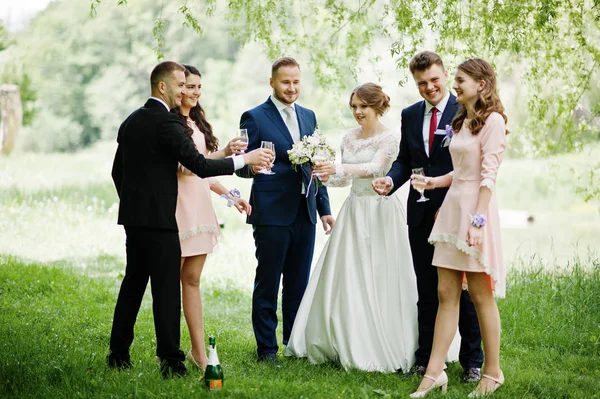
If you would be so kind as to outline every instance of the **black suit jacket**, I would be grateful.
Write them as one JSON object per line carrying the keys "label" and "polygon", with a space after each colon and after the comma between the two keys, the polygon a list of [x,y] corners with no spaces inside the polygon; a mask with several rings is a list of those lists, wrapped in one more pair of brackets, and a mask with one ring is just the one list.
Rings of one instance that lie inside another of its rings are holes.
{"label": "black suit jacket", "polygon": [[182,123],[177,115],[170,113],[162,103],[150,98],[144,106],[133,112],[121,125],[118,134],[118,146],[113,164],[112,177],[120,199],[118,223],[128,227],[139,227],[178,230],[175,215],[178,188],[177,177],[178,162],[201,177],[232,174],[234,170],[232,159],[208,160],[198,152],[191,140],[185,135]]}
{"label": "black suit jacket", "polygon": [[[448,147],[442,145],[444,135],[435,135],[430,155],[425,152],[423,136],[423,125],[425,110],[425,101],[420,101],[402,110],[401,133],[401,140],[398,156],[387,175],[392,178],[394,185],[391,195],[410,178],[413,168],[423,167],[426,175],[432,177],[444,175],[453,170],[453,166]],[[431,200],[423,203],[416,202],[421,195],[411,187],[409,193],[407,207],[407,222],[409,226],[419,226],[425,217],[432,218],[441,205],[447,192],[447,188],[426,191],[426,196]],[[445,125],[450,125],[453,118],[458,110],[458,104],[454,95],[450,94],[450,97],[438,124],[438,129],[445,129]]]}

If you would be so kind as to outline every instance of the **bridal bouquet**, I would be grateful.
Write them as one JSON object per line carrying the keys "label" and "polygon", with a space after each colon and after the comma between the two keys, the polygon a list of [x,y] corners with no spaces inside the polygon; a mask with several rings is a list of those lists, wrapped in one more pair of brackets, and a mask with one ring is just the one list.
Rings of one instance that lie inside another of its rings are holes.
{"label": "bridal bouquet", "polygon": [[293,145],[292,149],[287,151],[292,166],[296,171],[297,167],[309,162],[314,166],[316,162],[329,161],[333,161],[335,158],[335,151],[327,142],[324,136],[321,136],[317,128],[312,135],[303,136],[302,140],[294,144]]}

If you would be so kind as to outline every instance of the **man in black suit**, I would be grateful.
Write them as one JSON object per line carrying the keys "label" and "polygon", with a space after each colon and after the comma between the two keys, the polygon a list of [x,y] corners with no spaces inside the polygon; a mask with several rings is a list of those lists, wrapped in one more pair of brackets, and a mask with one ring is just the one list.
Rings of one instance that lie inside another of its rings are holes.
{"label": "man in black suit", "polygon": [[181,252],[175,215],[178,186],[176,174],[179,162],[200,177],[231,174],[246,164],[267,165],[273,153],[261,149],[241,156],[217,160],[208,160],[197,151],[193,143],[184,133],[183,125],[175,114],[169,112],[171,108],[181,105],[181,99],[185,89],[184,66],[168,60],[157,65],[152,72],[150,79],[152,95],[145,105],[132,113],[121,125],[118,134],[118,145],[112,171],[112,177],[120,199],[118,223],[124,226],[126,234],[127,263],[115,310],[110,341],[110,352],[106,359],[110,367],[119,369],[131,367],[129,349],[134,337],[134,325],[148,281],[150,278],[153,301],[153,311],[157,342],[157,355],[161,362],[162,376],[185,376],[184,353],[180,349],[180,284],[179,280]]}
{"label": "man in black suit", "polygon": [[[405,108],[402,112],[400,149],[398,157],[386,177],[373,180],[373,187],[380,195],[391,195],[410,178],[413,168],[424,168],[426,176],[438,176],[446,174],[453,170],[452,162],[447,144],[445,127],[451,122],[458,109],[456,97],[447,90],[448,73],[439,55],[429,51],[423,51],[411,59],[409,67],[423,100]],[[435,220],[436,214],[444,199],[448,189],[428,190],[429,202],[416,202],[421,195],[411,186],[407,203],[407,220],[409,228],[409,238],[414,268],[417,280],[418,302],[418,321],[419,339],[415,365],[411,370],[412,374],[424,375],[431,353],[436,315],[439,303],[437,292],[438,283],[437,268],[432,265],[434,247],[427,242]],[[459,327],[461,338],[459,360],[464,370],[462,378],[463,382],[474,382],[479,380],[483,361],[483,353],[481,349],[481,336],[476,311],[467,291],[463,291],[461,297]]]}

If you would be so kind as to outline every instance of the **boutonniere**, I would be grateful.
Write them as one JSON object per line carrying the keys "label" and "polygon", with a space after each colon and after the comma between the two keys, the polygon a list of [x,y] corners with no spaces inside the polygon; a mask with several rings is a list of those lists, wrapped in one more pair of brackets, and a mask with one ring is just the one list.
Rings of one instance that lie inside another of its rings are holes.
{"label": "boutonniere", "polygon": [[451,125],[446,125],[446,126],[445,130],[446,134],[442,142],[443,147],[448,147],[450,144],[451,140],[453,136],[453,130]]}

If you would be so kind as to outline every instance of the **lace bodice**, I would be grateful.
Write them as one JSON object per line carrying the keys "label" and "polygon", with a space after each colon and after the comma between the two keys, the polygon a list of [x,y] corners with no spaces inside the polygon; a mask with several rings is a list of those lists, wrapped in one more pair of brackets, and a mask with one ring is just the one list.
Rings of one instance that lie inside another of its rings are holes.
{"label": "lace bodice", "polygon": [[388,130],[367,139],[362,139],[358,137],[361,131],[360,127],[348,130],[343,137],[341,144],[341,163],[336,163],[336,174],[329,177],[325,185],[331,187],[340,187],[352,184],[351,195],[378,195],[372,190],[371,182],[374,178],[384,176],[388,172],[398,153],[399,147],[399,138]]}

